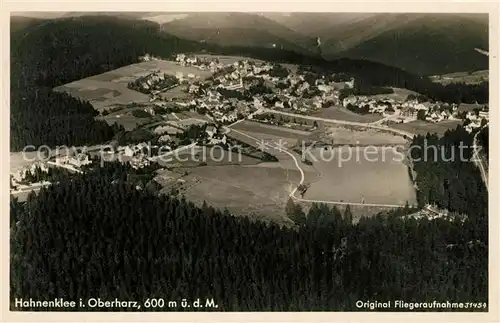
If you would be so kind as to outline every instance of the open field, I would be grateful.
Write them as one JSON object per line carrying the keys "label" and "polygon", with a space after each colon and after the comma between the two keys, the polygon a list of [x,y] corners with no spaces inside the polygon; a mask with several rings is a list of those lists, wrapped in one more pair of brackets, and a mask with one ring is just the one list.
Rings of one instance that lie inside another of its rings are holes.
{"label": "open field", "polygon": [[462,82],[468,84],[476,84],[480,83],[484,81],[488,81],[489,77],[489,70],[479,70],[481,71],[470,72],[472,73],[466,72],[459,72],[441,75],[431,76],[430,79],[434,82],[443,84],[456,83]]}
{"label": "open field", "polygon": [[[181,66],[172,61],[160,60],[151,61],[128,65],[111,71],[72,82],[55,88],[54,90],[66,92],[74,96],[88,101],[99,111],[118,105],[125,105],[133,102],[138,103],[145,103],[149,102],[149,96],[127,88],[128,83],[140,77],[148,74],[156,70],[174,76],[177,72],[181,72],[186,76],[191,73],[203,79],[209,77],[212,73],[206,70],[200,70],[194,67]],[[183,98],[188,95],[182,91],[180,87],[176,87],[161,94],[169,99],[178,98]]]}
{"label": "open field", "polygon": [[117,123],[118,125],[122,125],[125,129],[127,131],[133,130],[134,129],[139,126],[149,122],[149,118],[138,118],[129,113],[124,114],[118,113],[116,114],[106,116],[102,118],[110,125]]}
{"label": "open field", "polygon": [[199,203],[205,201],[218,208],[225,208],[239,215],[251,215],[262,220],[272,220],[284,224],[291,222],[285,217],[284,210],[290,192],[300,179],[299,171],[286,170],[279,168],[232,166],[219,167],[215,166],[208,166],[192,169],[190,176],[201,178],[201,182],[186,192],[186,198]]}
{"label": "open field", "polygon": [[165,100],[170,100],[172,101],[181,100],[189,97],[190,95],[183,90],[184,86],[177,86],[175,87],[170,89],[164,92],[161,92],[158,96]]}
{"label": "open field", "polygon": [[58,91],[63,91],[68,93],[75,97],[89,101],[96,110],[102,111],[109,107],[128,104],[132,102],[139,103],[145,103],[149,102],[149,96],[127,88],[127,82],[115,82],[112,80],[104,80],[107,78],[111,78],[112,75],[105,75],[106,73],[100,75],[94,76],[69,83],[58,87],[53,90]]}
{"label": "open field", "polygon": [[396,136],[393,134],[375,129],[369,129],[369,128],[361,130],[351,126],[332,126],[326,123],[324,131],[320,136],[320,139],[327,143],[333,143],[333,145],[359,145],[363,146],[370,145],[403,145],[408,141],[401,136]]}
{"label": "open field", "polygon": [[389,99],[393,99],[396,101],[403,101],[411,94],[415,95],[419,95],[418,93],[407,89],[401,88],[396,88],[392,87],[394,93],[390,94],[383,94],[371,95],[367,97],[378,100]]}
{"label": "open field", "polygon": [[17,198],[18,202],[23,202],[27,201],[29,194],[33,192],[34,194],[38,194],[39,190],[40,192],[41,187],[39,187],[31,190],[27,190],[13,194],[11,194],[12,197]]}
{"label": "open field", "polygon": [[317,113],[312,114],[312,116],[331,119],[335,119],[356,122],[368,123],[372,122],[377,121],[383,118],[383,116],[376,114],[367,114],[365,115],[357,114],[344,108],[340,106],[332,106],[332,107],[320,109]]}
{"label": "open field", "polygon": [[407,166],[402,163],[402,156],[387,147],[376,149],[365,150],[361,147],[350,148],[344,147],[329,150],[315,149],[311,150],[311,155],[315,156],[314,168],[321,173],[319,180],[312,182],[304,197],[305,199],[339,201],[357,203],[363,203],[386,204],[403,204],[407,201],[411,204],[416,201],[415,191],[408,174]]}
{"label": "open field", "polygon": [[10,173],[14,173],[28,166],[37,160],[37,152],[25,152],[27,153],[19,152],[10,152]]}
{"label": "open field", "polygon": [[256,138],[268,141],[278,141],[282,139],[284,144],[285,142],[288,147],[294,146],[299,139],[307,140],[313,133],[289,128],[265,124],[257,122],[251,121],[244,121],[230,127],[238,131],[242,131],[251,135]]}
{"label": "open field", "polygon": [[443,134],[446,130],[455,128],[458,125],[462,124],[463,121],[459,120],[448,120],[438,123],[434,123],[418,120],[407,123],[400,123],[390,124],[391,128],[399,129],[417,134],[421,134],[424,135],[428,133],[428,132],[432,133]]}
{"label": "open field", "polygon": [[484,105],[479,104],[475,104],[461,103],[458,107],[458,111],[461,112],[466,111],[466,112],[470,111],[474,111],[476,109],[481,109]]}
{"label": "open field", "polygon": [[182,14],[170,13],[172,14],[168,14],[152,15],[154,16],[148,15],[143,17],[140,19],[155,22],[161,25],[178,19],[182,19],[188,16],[188,14]]}
{"label": "open field", "polygon": [[170,156],[170,158],[165,158],[165,160],[159,160],[158,164],[164,167],[175,168],[186,168],[197,167],[202,165],[207,166],[245,165],[256,165],[262,162],[260,159],[238,153],[234,151],[231,152],[223,150],[219,147],[201,147],[197,146],[189,150],[181,152],[174,156]]}

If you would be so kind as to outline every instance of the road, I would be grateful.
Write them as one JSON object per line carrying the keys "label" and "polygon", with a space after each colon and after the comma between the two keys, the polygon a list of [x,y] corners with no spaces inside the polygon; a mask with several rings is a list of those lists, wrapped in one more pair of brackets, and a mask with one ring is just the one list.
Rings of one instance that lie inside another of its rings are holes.
{"label": "road", "polygon": [[[301,175],[301,178],[299,183],[291,192],[289,196],[295,200],[300,202],[319,203],[340,205],[367,206],[380,207],[397,208],[402,207],[405,205],[382,204],[365,203],[347,202],[343,202],[320,200],[316,200],[300,198],[295,196],[295,192],[296,193],[299,186],[303,184],[305,180],[305,173],[301,167],[299,162],[295,156],[290,152],[282,147],[278,147],[268,143],[262,143],[267,147],[287,154],[292,158],[295,164]],[[247,137],[260,143],[262,141],[252,136],[240,131],[233,129],[229,129],[229,131],[233,131],[239,134]]]}
{"label": "road", "polygon": [[61,164],[56,162],[50,161],[47,162],[47,163],[54,166],[64,168],[71,171],[82,174],[84,172],[80,170],[73,167],[73,166],[65,164]]}
{"label": "road", "polygon": [[265,112],[279,114],[292,117],[305,119],[310,120],[320,121],[330,123],[362,127],[375,129],[389,131],[394,133],[412,138],[415,134],[402,130],[392,128],[385,126],[378,125],[374,123],[365,123],[333,119],[297,114],[279,111],[266,108],[262,110]]}
{"label": "road", "polygon": [[473,157],[472,157],[475,164],[480,170],[482,179],[485,185],[487,190],[488,190],[488,181],[487,170],[487,166],[484,165],[484,162],[480,155],[481,147],[477,142],[477,137],[480,132],[486,127],[488,126],[488,123],[482,127],[474,136],[473,141],[473,149],[474,147]]}
{"label": "road", "polygon": [[11,191],[10,193],[11,195],[15,195],[23,193],[41,189],[43,187],[49,186],[53,184],[49,182],[44,182],[42,183],[35,183],[29,186],[25,187],[22,188],[15,191]]}

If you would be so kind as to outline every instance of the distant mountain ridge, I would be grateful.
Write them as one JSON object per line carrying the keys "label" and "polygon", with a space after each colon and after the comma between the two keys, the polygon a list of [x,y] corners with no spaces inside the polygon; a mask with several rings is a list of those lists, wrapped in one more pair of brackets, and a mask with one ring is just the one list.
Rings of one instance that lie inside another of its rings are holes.
{"label": "distant mountain ridge", "polygon": [[432,75],[456,72],[464,72],[488,69],[488,57],[475,50],[476,47],[488,52],[488,14],[438,14],[410,13],[251,13],[233,12],[227,13],[157,12],[70,12],[68,13],[42,13],[40,18],[86,16],[116,16],[123,19],[136,20],[146,20],[156,23],[162,31],[180,38],[206,43],[227,46],[270,48],[283,49],[310,56],[319,57],[320,53],[317,46],[316,37],[321,38],[321,56],[328,60],[332,60],[343,57],[350,58],[359,58],[401,68],[409,72],[421,75]]}
{"label": "distant mountain ridge", "polygon": [[315,35],[322,39],[322,51],[325,58],[332,59],[341,57],[360,58],[400,67],[408,71],[422,75],[437,74],[460,71],[474,71],[488,68],[488,58],[474,50],[475,47],[488,49],[488,16],[484,14],[444,14],[398,13],[377,14],[369,13],[325,13],[321,14],[301,13],[292,14],[267,14],[266,16],[277,21],[291,29],[306,35]]}
{"label": "distant mountain ridge", "polygon": [[185,17],[162,24],[162,30],[181,38],[211,43],[228,46],[251,46],[281,48],[303,53],[313,54],[315,41],[313,37],[309,37],[296,32],[266,17],[255,14],[247,13],[188,13]]}
{"label": "distant mountain ridge", "polygon": [[488,69],[488,57],[475,50],[476,47],[488,52],[488,16],[484,14],[365,13],[240,13],[145,12],[70,12],[68,13],[42,13],[41,17],[112,16],[134,21],[140,20],[155,23],[161,31],[185,39],[211,44],[226,46],[268,48],[282,49],[313,57],[319,57],[320,53],[317,46],[316,37],[321,38],[321,56],[328,60],[334,60],[342,57],[367,60],[397,67],[418,75],[433,75],[457,72],[470,72]]}

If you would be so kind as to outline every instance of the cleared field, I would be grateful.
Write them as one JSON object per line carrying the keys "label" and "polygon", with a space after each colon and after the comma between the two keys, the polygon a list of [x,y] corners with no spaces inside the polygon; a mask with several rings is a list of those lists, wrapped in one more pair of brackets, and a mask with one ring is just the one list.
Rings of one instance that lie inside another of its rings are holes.
{"label": "cleared field", "polygon": [[407,89],[401,88],[392,88],[394,92],[395,93],[387,94],[381,94],[369,96],[367,97],[379,100],[386,99],[393,99],[396,101],[404,101],[407,97],[409,94],[418,95],[418,93]]}
{"label": "cleared field", "polygon": [[242,131],[251,135],[259,139],[265,140],[266,142],[273,141],[278,142],[281,138],[285,144],[286,141],[286,146],[289,147],[294,146],[296,142],[300,139],[307,139],[313,134],[310,132],[302,131],[288,128],[271,125],[263,124],[258,122],[248,121],[244,121],[230,127],[238,131]]}
{"label": "cleared field", "polygon": [[467,72],[459,72],[441,75],[431,76],[430,79],[434,82],[445,84],[462,82],[468,84],[477,84],[486,81],[488,81],[489,77],[489,70],[482,70],[481,71],[477,71],[469,73]]}
{"label": "cleared field", "polygon": [[200,125],[206,123],[207,121],[201,119],[187,118],[188,119],[184,119],[176,121],[170,121],[169,124],[183,128],[187,128],[193,125]]}
{"label": "cleared field", "polygon": [[29,190],[21,192],[15,194],[11,194],[11,196],[18,199],[18,202],[23,202],[27,201],[29,195],[32,191],[35,195],[36,193],[37,195],[40,190],[40,188],[36,188],[38,189]]}
{"label": "cleared field", "polygon": [[402,136],[396,136],[390,133],[368,128],[361,130],[354,127],[340,126],[331,126],[325,125],[326,128],[324,133],[319,137],[327,143],[333,143],[335,145],[403,145],[407,142]]}
{"label": "cleared field", "polygon": [[37,157],[37,152],[25,152],[27,153],[19,152],[10,152],[10,173],[14,173],[22,169],[36,161]]}
{"label": "cleared field", "polygon": [[112,81],[104,81],[99,79],[100,76],[94,76],[92,77],[80,80],[63,85],[56,88],[53,90],[67,92],[73,96],[85,100],[89,101],[96,110],[101,111],[109,107],[128,104],[132,102],[139,103],[145,103],[149,102],[149,96],[127,88],[127,82],[123,83],[116,83]]}
{"label": "cleared field", "polygon": [[189,176],[195,176],[202,179],[201,183],[188,190],[185,195],[187,199],[200,203],[205,201],[218,208],[225,208],[240,215],[249,215],[254,214],[257,219],[276,221],[280,223],[290,223],[283,212],[290,193],[294,186],[300,179],[300,175],[298,171],[287,170],[276,168],[233,166],[216,167],[212,166],[195,168]]}
{"label": "cleared field", "polygon": [[383,118],[383,116],[375,114],[369,114],[363,115],[357,114],[346,109],[338,106],[333,106],[335,107],[324,108],[320,110],[316,113],[312,114],[312,116],[325,118],[332,119],[343,120],[347,121],[356,122],[368,123],[377,121]]}
{"label": "cleared field", "polygon": [[[120,105],[125,105],[133,102],[138,103],[145,103],[149,102],[149,96],[127,88],[127,84],[137,78],[158,70],[162,73],[174,75],[178,72],[182,72],[186,78],[191,73],[203,80],[213,74],[207,70],[200,70],[194,67],[185,66],[181,66],[172,61],[160,60],[143,62],[126,66],[104,73],[69,83],[55,88],[54,90],[66,92],[76,97],[89,101],[97,110],[101,111],[109,107]],[[161,94],[168,99],[179,98],[183,98],[187,96],[180,87],[176,87]]]}
{"label": "cleared field", "polygon": [[162,15],[146,16],[145,16],[140,19],[145,20],[146,20],[158,23],[158,24],[162,24],[170,22],[178,19],[182,19],[188,16],[188,14],[160,14]]}
{"label": "cleared field", "polygon": [[400,160],[402,156],[390,149],[365,150],[361,147],[355,148],[342,148],[332,149],[327,152],[317,149],[311,150],[311,155],[315,156],[314,167],[321,174],[319,179],[311,184],[304,197],[306,199],[349,202],[354,203],[363,203],[386,204],[403,204],[407,201],[411,204],[416,201],[415,192],[406,167]]}
{"label": "cleared field", "polygon": [[136,127],[146,123],[149,121],[149,118],[138,118],[128,113],[127,114],[123,114],[117,113],[119,114],[109,115],[103,118],[107,123],[111,125],[115,123],[124,127],[126,131],[129,131],[135,129]]}
{"label": "cleared field", "polygon": [[158,164],[164,167],[177,168],[188,168],[204,166],[216,166],[239,165],[258,165],[262,160],[234,152],[225,151],[218,147],[196,147],[191,150],[159,160]]}
{"label": "cleared field", "polygon": [[180,100],[188,98],[190,95],[183,90],[183,86],[178,86],[164,92],[161,92],[159,95],[162,99],[167,100],[171,100],[175,101],[176,100]]}
{"label": "cleared field", "polygon": [[458,106],[458,110],[459,112],[468,111],[473,111],[476,109],[480,109],[485,105],[475,104],[462,103]]}
{"label": "cleared field", "polygon": [[449,120],[438,123],[434,123],[418,120],[407,123],[397,124],[391,124],[392,128],[398,129],[418,134],[426,135],[428,132],[433,133],[442,134],[446,131],[454,128],[458,125],[462,124],[462,120]]}

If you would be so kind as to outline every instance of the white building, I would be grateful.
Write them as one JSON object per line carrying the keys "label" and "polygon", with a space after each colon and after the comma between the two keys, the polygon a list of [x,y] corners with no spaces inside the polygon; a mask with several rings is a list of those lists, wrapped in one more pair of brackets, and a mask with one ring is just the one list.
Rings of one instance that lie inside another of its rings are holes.
{"label": "white building", "polygon": [[489,112],[487,111],[480,111],[479,113],[479,117],[483,119],[489,120]]}

